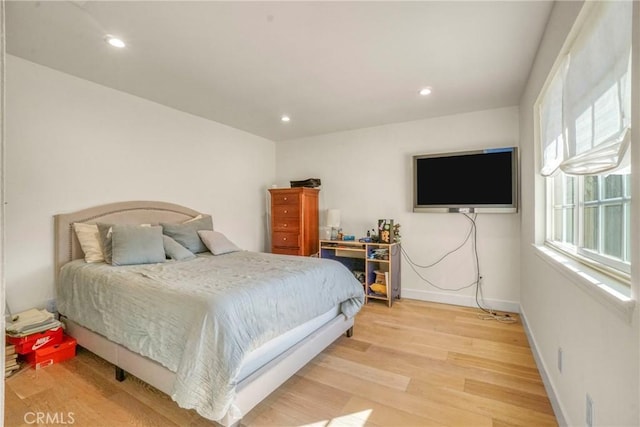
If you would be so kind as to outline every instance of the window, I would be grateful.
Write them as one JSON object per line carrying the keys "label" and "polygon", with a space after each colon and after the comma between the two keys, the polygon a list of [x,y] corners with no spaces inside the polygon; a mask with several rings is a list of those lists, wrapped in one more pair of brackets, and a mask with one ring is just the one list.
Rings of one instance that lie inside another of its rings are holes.
{"label": "window", "polygon": [[547,242],[562,250],[602,269],[628,277],[630,273],[630,221],[631,203],[630,190],[631,174],[571,176],[564,173],[560,173],[547,179],[547,192],[551,201],[548,205],[547,223],[551,226],[547,236]]}
{"label": "window", "polygon": [[537,109],[542,161],[540,172],[546,179],[546,243],[560,249],[587,264],[628,280],[630,273],[630,250],[631,174],[630,166],[631,52],[632,1],[596,2],[586,4],[579,29],[550,76],[537,104]]}

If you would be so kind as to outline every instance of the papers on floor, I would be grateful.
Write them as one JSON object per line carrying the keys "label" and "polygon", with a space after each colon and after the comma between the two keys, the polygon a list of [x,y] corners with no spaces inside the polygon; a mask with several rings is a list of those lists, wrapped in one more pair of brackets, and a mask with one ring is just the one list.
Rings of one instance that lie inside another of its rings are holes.
{"label": "papers on floor", "polygon": [[9,377],[15,372],[20,369],[20,365],[17,359],[17,355],[15,345],[7,344],[5,347],[5,378]]}

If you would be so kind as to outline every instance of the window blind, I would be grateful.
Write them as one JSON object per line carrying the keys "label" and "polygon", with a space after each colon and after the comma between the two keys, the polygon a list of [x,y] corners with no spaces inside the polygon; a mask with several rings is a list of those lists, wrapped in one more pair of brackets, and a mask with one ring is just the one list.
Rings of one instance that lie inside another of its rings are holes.
{"label": "window blind", "polygon": [[631,73],[632,2],[628,1],[592,2],[583,24],[548,87],[540,104],[540,133],[542,145],[542,157],[541,174],[547,176],[552,174],[559,168],[569,175],[588,175],[619,172],[623,169],[628,172],[629,147],[630,143]]}
{"label": "window blind", "polygon": [[565,139],[563,121],[563,88],[567,65],[566,56],[555,74],[547,90],[546,95],[540,104],[539,109],[540,134],[542,153],[541,175],[545,176],[549,176],[555,173],[564,159],[565,143]]}

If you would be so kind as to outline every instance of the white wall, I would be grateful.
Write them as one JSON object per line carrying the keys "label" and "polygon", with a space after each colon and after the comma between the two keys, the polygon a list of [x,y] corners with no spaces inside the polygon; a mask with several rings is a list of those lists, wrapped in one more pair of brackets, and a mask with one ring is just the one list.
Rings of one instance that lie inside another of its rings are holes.
{"label": "white wall", "polygon": [[264,250],[266,188],[274,181],[275,151],[273,142],[241,131],[77,78],[9,55],[7,68],[6,221],[6,298],[13,312],[42,305],[54,296],[53,241],[53,215],[81,209],[100,204],[130,200],[156,200],[177,203],[213,215],[214,226],[243,248],[251,250]]}
{"label": "white wall", "polygon": [[[289,186],[289,181],[315,177],[322,179],[320,196],[321,224],[325,221],[324,212],[328,207],[341,209],[343,232],[361,237],[382,218],[391,218],[401,225],[402,245],[413,261],[419,264],[429,264],[463,242],[470,224],[462,214],[412,213],[412,155],[423,153],[518,145],[518,108],[514,107],[381,126],[276,143],[277,186]],[[477,219],[478,233],[478,249],[485,301],[493,308],[517,311],[519,302],[519,252],[520,214],[479,214]],[[455,288],[475,281],[475,260],[468,244],[434,268],[420,271],[422,275],[440,287]],[[475,306],[474,287],[458,292],[441,291],[421,280],[403,258],[402,269],[402,293],[404,297]]]}
{"label": "white wall", "polygon": [[[581,7],[581,2],[556,2],[520,105],[520,131],[523,189],[522,194],[521,281],[521,305],[534,346],[534,350],[540,358],[552,389],[551,393],[560,409],[559,421],[570,426],[586,425],[586,393],[592,397],[594,404],[594,426],[640,426],[639,403],[640,332],[637,306],[630,321],[620,316],[587,293],[536,255],[533,244],[542,242],[544,235],[544,181],[537,172],[535,160],[539,153],[534,141],[533,105],[567,35]],[[564,359],[562,374],[557,368],[557,348],[562,346]],[[633,203],[634,228],[638,231],[638,204]],[[636,297],[639,277],[635,272],[632,279]],[[633,263],[636,267],[640,261],[639,251],[634,251]],[[634,200],[639,196],[636,176],[634,180]],[[635,171],[640,164],[636,159],[633,165]],[[638,248],[636,240],[634,249]]]}

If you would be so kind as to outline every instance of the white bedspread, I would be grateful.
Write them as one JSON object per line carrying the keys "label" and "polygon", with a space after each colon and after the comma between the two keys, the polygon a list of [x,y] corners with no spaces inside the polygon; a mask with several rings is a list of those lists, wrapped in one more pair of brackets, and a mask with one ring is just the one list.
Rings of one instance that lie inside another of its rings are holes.
{"label": "white bedspread", "polygon": [[269,340],[319,315],[340,303],[343,314],[352,318],[360,309],[364,300],[362,286],[341,263],[325,259],[287,256],[243,251],[218,256],[204,255],[190,261],[146,265],[113,267],[102,263],[88,264],[81,260],[70,262],[62,268],[58,289],[58,305],[60,313],[122,345],[160,363],[177,374],[172,397],[182,408],[195,408],[200,415],[217,421],[225,415],[234,398],[236,378],[245,355]]}

